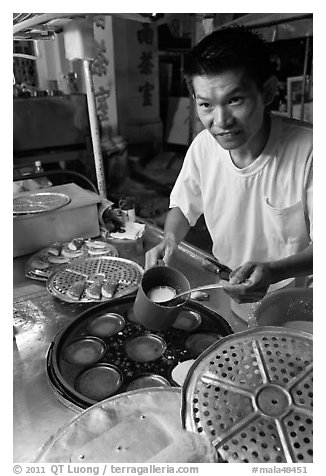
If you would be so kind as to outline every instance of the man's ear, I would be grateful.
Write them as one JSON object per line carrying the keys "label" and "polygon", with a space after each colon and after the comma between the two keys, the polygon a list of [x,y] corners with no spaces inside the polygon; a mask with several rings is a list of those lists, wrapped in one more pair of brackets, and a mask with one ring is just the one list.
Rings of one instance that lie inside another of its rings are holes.
{"label": "man's ear", "polygon": [[277,78],[274,74],[273,76],[269,77],[267,81],[265,83],[263,87],[264,98],[264,102],[265,106],[267,106],[273,102],[275,94],[276,94],[278,86],[278,82]]}

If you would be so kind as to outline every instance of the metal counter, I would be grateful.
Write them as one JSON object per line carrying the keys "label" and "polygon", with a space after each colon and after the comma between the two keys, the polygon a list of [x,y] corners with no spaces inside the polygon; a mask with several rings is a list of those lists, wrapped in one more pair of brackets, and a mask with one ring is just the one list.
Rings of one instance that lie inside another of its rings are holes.
{"label": "metal counter", "polygon": [[[47,292],[44,282],[33,281],[24,277],[24,267],[28,257],[21,257],[14,260],[14,300],[13,379],[13,462],[18,463],[33,462],[39,448],[61,427],[76,415],[75,411],[67,407],[58,400],[47,380],[46,357],[48,349],[56,334],[69,324],[84,311],[94,304],[71,304],[60,301]],[[173,263],[174,267],[178,269],[186,275],[192,287],[213,282],[218,279],[217,275],[205,269],[201,264],[208,254],[184,242],[180,246]],[[214,310],[228,321],[234,332],[242,331],[248,325],[231,312],[228,295],[221,290],[214,290],[209,292],[210,300],[200,303]],[[144,240],[143,252],[136,254],[132,248],[124,257],[134,260],[144,266],[144,252],[159,242],[162,237],[162,231],[151,225],[147,225]]]}

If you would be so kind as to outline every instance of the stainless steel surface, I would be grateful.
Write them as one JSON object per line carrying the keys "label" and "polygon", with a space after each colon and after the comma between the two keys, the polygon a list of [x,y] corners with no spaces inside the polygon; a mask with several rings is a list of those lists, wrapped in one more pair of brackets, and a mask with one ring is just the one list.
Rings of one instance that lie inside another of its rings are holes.
{"label": "stainless steel surface", "polygon": [[[13,462],[28,462],[32,461],[41,445],[57,430],[69,421],[76,413],[62,404],[54,394],[47,381],[46,356],[49,347],[56,335],[84,311],[90,308],[93,304],[77,304],[65,303],[48,294],[44,283],[27,279],[24,272],[25,264],[29,256],[14,258],[13,274],[14,280],[14,331],[13,364],[13,387],[14,411],[13,434],[14,438],[13,451]],[[181,245],[173,263],[173,265],[187,276],[192,286],[212,282],[213,275],[201,265],[207,254],[185,243]],[[248,326],[231,312],[228,297],[221,289],[211,294],[210,300],[202,303],[207,307],[211,308],[227,320],[235,332],[242,330]],[[144,244],[145,250],[157,244],[162,238],[162,231],[148,224],[144,238]],[[144,253],[137,255],[130,255],[129,258],[144,266]]]}
{"label": "stainless steel surface", "polygon": [[[76,282],[85,280],[90,282],[100,275],[106,280],[119,284],[114,297],[121,297],[131,293],[137,290],[143,273],[143,268],[135,262],[123,258],[102,256],[97,258],[77,259],[67,266],[63,266],[51,275],[47,281],[47,290],[56,297],[62,300],[70,303],[75,302],[68,294],[69,288]],[[83,294],[78,302],[84,303],[96,301],[88,297],[86,293]],[[107,301],[109,298],[102,296],[98,301]]]}
{"label": "stainless steel surface", "polygon": [[14,302],[14,325],[13,360],[14,367],[13,372],[14,383],[13,388],[13,403],[14,419],[13,434],[14,438],[13,455],[15,462],[31,462],[38,447],[59,427],[76,414],[57,402],[56,397],[47,382],[45,358],[49,345],[56,334],[71,320],[78,315],[80,309],[59,305],[57,300],[50,296],[45,289],[32,283],[31,285],[16,287],[16,298]]}
{"label": "stainless steel surface", "polygon": [[28,194],[26,192],[24,196],[15,197],[13,200],[13,211],[14,215],[19,215],[32,214],[55,210],[62,207],[66,205],[71,201],[70,197],[66,195],[61,193],[47,192],[40,192],[36,193]]}
{"label": "stainless steel surface", "polygon": [[312,427],[313,421],[312,406],[313,388],[312,384],[313,364],[313,343],[311,335],[301,331],[276,327],[263,327],[225,337],[212,346],[197,359],[186,378],[182,391],[182,414],[183,424],[185,429],[207,435],[225,462],[237,462],[262,463],[266,462],[287,463],[312,462]]}

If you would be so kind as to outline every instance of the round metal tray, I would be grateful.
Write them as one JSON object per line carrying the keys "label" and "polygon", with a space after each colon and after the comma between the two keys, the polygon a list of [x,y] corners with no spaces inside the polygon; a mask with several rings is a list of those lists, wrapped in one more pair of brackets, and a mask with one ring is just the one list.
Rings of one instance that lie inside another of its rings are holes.
{"label": "round metal tray", "polygon": [[[49,256],[53,256],[48,251],[50,247],[48,247],[41,249],[28,259],[25,266],[25,276],[31,279],[42,281],[46,281],[52,273],[61,268],[62,264],[58,264],[52,263],[48,261]],[[87,258],[92,256],[87,245],[85,239],[85,243],[79,248],[83,251],[83,255],[78,257],[73,258],[69,258],[68,262],[64,264],[66,267],[70,263],[82,258]],[[110,244],[106,242],[105,243],[106,246],[104,252],[103,250],[103,255],[107,256],[118,257],[118,252],[117,248]],[[48,264],[48,267],[45,269],[41,269],[33,264],[39,260]],[[62,250],[67,249],[69,242],[63,242],[62,245]],[[86,240],[91,243],[93,240]],[[100,240],[95,240],[93,241],[102,241]],[[62,252],[59,254],[62,255]]]}
{"label": "round metal tray", "polygon": [[[84,280],[88,282],[92,282],[93,277],[97,275],[104,275],[105,279],[119,284],[114,296],[116,298],[125,296],[137,290],[143,273],[142,267],[133,261],[122,258],[102,256],[97,258],[77,259],[72,263],[68,265],[63,265],[48,278],[47,283],[47,288],[50,293],[56,297],[66,302],[77,302],[71,299],[67,293],[71,285],[79,281]],[[109,298],[103,297],[98,300],[89,298],[84,292],[81,298],[78,302],[83,303],[107,301]]]}
{"label": "round metal tray", "polygon": [[43,212],[50,211],[60,208],[66,205],[71,201],[70,197],[65,194],[52,192],[40,192],[18,197],[13,198],[13,215],[19,215],[34,214]]}
{"label": "round metal tray", "polygon": [[[172,327],[164,331],[157,332],[149,331],[135,320],[133,314],[133,308],[135,296],[127,296],[103,303],[89,309],[82,314],[56,336],[48,351],[47,358],[47,370],[49,382],[59,400],[69,407],[85,408],[94,404],[99,400],[82,393],[78,386],[78,381],[83,372],[101,367],[104,373],[105,368],[114,366],[121,375],[122,381],[112,394],[124,393],[137,385],[144,387],[151,387],[159,385],[178,386],[172,376],[173,369],[181,362],[196,358],[199,354],[199,350],[186,345],[189,336],[203,332],[213,334],[217,340],[233,332],[226,321],[216,313],[196,302],[189,300],[184,307],[182,312],[188,311],[200,315],[200,320],[197,328],[188,331]],[[92,357],[91,353],[88,363],[74,362],[66,358],[67,352],[71,355],[71,346],[82,341],[88,342],[96,340],[100,346],[105,346],[105,353],[98,356],[97,362],[91,363]],[[131,341],[135,343],[139,337],[151,339],[154,344],[164,344],[162,351],[154,355],[152,359],[138,359],[128,353]],[[104,328],[96,326],[96,321],[106,316],[120,318],[122,325],[116,327],[115,331],[101,332],[95,332]],[[103,379],[99,375],[98,382]]]}
{"label": "round metal tray", "polygon": [[[126,442],[128,435],[119,435],[119,430],[122,426],[126,429],[132,425],[130,431],[134,431],[141,415],[141,422],[153,422],[154,429],[157,429],[157,420],[164,423],[171,433],[182,430],[180,415],[180,388],[151,388],[131,391],[102,401],[81,412],[55,433],[42,447],[35,458],[34,463],[60,462],[65,463],[72,462],[73,456],[83,453],[82,448],[90,441],[95,438],[105,438],[107,433],[115,440],[107,449],[107,458],[113,462],[139,462],[140,455],[136,453],[138,442],[134,440],[134,444],[127,446],[124,451],[119,451],[122,437],[122,443]],[[120,460],[116,459],[120,456]]]}
{"label": "round metal tray", "polygon": [[312,462],[312,425],[313,421],[312,408],[313,346],[312,335],[298,330],[275,327],[264,327],[246,331],[225,337],[205,351],[195,362],[189,371],[182,390],[182,419],[184,428],[208,436],[224,462],[272,463]]}

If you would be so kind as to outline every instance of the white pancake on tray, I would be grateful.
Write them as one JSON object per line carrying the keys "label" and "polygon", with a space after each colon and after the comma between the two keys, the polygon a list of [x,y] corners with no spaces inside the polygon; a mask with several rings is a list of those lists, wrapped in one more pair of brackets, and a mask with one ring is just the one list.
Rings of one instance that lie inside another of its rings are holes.
{"label": "white pancake on tray", "polygon": [[25,266],[25,276],[32,279],[46,281],[49,276],[61,265],[71,262],[78,258],[85,258],[94,255],[112,256],[117,257],[118,255],[118,249],[105,241],[88,239],[77,238],[63,243],[56,242],[40,250],[30,257]]}

